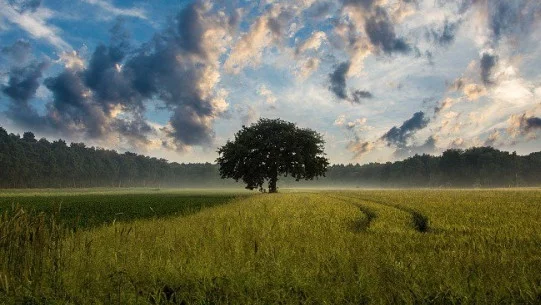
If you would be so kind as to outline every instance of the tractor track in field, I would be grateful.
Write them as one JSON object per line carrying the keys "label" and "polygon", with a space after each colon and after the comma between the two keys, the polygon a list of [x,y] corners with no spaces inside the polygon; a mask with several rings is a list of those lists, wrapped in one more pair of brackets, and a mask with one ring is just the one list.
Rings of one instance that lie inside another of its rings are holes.
{"label": "tractor track in field", "polygon": [[[427,233],[430,231],[429,220],[428,216],[425,215],[418,211],[414,209],[402,206],[398,204],[384,202],[382,201],[364,198],[340,195],[336,199],[342,198],[354,199],[360,201],[364,201],[389,207],[394,208],[407,213],[411,215],[413,227],[417,232],[422,233]],[[360,204],[354,204],[360,207]]]}
{"label": "tractor track in field", "polygon": [[376,213],[371,209],[358,203],[352,202],[338,196],[331,196],[327,195],[327,197],[334,199],[339,200],[345,203],[351,204],[358,208],[366,217],[365,219],[361,219],[357,222],[355,223],[354,228],[356,232],[366,231],[370,226],[373,220],[374,220],[378,217]]}

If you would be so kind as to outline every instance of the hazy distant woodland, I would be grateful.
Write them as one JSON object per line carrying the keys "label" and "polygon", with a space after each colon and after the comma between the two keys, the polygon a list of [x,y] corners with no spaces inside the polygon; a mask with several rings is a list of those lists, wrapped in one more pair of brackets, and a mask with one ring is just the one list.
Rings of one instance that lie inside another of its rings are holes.
{"label": "hazy distant woodland", "polygon": [[[0,188],[114,187],[243,187],[233,181],[220,179],[217,165],[209,163],[181,164],[128,152],[121,154],[113,150],[91,147],[87,147],[82,143],[67,144],[63,139],[51,142],[45,139],[37,140],[32,132],[27,132],[22,136],[7,133],[5,129],[0,127]],[[279,187],[408,187],[519,187],[541,185],[541,151],[524,156],[502,151],[489,147],[478,147],[465,150],[447,150],[441,156],[419,155],[401,161],[384,163],[333,165],[329,167],[325,177],[317,180],[296,182],[288,177],[280,178]]]}

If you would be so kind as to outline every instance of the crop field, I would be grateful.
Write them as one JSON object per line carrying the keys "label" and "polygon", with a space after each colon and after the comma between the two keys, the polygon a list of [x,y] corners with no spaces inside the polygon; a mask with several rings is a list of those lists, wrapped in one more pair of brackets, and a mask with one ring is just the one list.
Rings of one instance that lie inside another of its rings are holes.
{"label": "crop field", "polygon": [[541,189],[518,189],[514,190],[393,190],[291,191],[272,195],[227,191],[168,191],[160,190],[57,192],[0,192],[0,211],[4,211],[0,223],[0,303],[53,304],[541,304]]}

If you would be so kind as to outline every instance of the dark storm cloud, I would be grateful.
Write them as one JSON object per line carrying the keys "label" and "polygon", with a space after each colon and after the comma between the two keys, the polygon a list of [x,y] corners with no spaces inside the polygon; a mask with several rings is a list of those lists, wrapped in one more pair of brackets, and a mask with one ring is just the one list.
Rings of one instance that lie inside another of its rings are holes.
{"label": "dark storm cloud", "polygon": [[481,74],[481,78],[484,84],[487,85],[491,85],[493,82],[491,78],[492,78],[492,71],[497,62],[497,56],[486,53],[484,53],[482,57],[480,62]]}
{"label": "dark storm cloud", "polygon": [[329,74],[330,84],[329,89],[339,98],[344,100],[348,99],[348,96],[346,82],[346,77],[348,72],[350,68],[351,63],[349,61],[341,63],[337,66],[333,73]]}
{"label": "dark storm cloud", "polygon": [[371,92],[363,90],[356,90],[352,92],[352,102],[355,103],[361,103],[363,99],[369,99],[373,98],[373,94]]}
{"label": "dark storm cloud", "polygon": [[528,118],[524,118],[524,127],[526,131],[531,131],[535,129],[541,129],[541,118],[537,117],[530,117]]}
{"label": "dark storm cloud", "polygon": [[2,86],[2,92],[16,102],[26,102],[32,98],[35,94],[40,85],[39,79],[42,77],[42,73],[48,65],[47,61],[39,63],[33,63],[28,66],[20,68],[21,67],[13,67],[9,73],[9,79],[7,85]]}
{"label": "dark storm cloud", "polygon": [[386,54],[399,53],[409,53],[412,49],[408,43],[402,38],[397,38],[392,21],[390,19],[387,12],[381,7],[375,7],[375,13],[368,18],[365,25],[365,30],[372,44],[377,47]]}
{"label": "dark storm cloud", "polygon": [[90,92],[84,83],[80,72],[66,70],[56,76],[48,78],[44,81],[44,85],[53,93],[53,101],[48,107],[47,121],[51,127],[64,133],[69,134],[76,133],[80,131],[79,129],[84,128],[84,133],[91,138],[98,138],[103,136],[107,133],[108,121],[106,116],[100,111],[100,107],[90,98]]}
{"label": "dark storm cloud", "polygon": [[34,11],[40,6],[42,1],[40,0],[8,0],[8,3],[16,10],[20,13],[23,13],[27,11]]}
{"label": "dark storm cloud", "polygon": [[18,66],[12,67],[8,74],[8,81],[6,85],[2,85],[1,88],[2,93],[9,98],[9,102],[6,113],[9,118],[19,123],[25,127],[31,128],[41,124],[41,120],[35,109],[31,106],[30,102],[35,96],[40,84],[40,79],[42,78],[44,70],[49,66],[49,62],[46,61],[42,62],[34,62],[22,67]]}
{"label": "dark storm cloud", "polygon": [[388,145],[395,145],[399,147],[403,147],[407,145],[407,140],[418,130],[425,128],[429,124],[429,119],[425,117],[424,112],[418,112],[413,115],[413,117],[407,120],[399,127],[394,126],[387,133],[383,135],[381,139],[387,142]]}
{"label": "dark storm cloud", "polygon": [[31,55],[31,47],[29,42],[21,39],[20,39],[10,46],[4,47],[1,49],[1,53],[6,56],[11,60],[11,64],[24,64],[30,59]]}

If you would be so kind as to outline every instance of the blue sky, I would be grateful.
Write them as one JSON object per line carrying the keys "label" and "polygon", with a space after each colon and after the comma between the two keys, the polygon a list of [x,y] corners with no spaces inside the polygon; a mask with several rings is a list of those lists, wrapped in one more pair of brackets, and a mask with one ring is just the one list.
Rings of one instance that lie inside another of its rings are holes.
{"label": "blue sky", "polygon": [[259,117],[280,118],[317,130],[325,136],[327,153],[333,163],[359,163],[392,161],[420,153],[438,154],[447,149],[487,145],[524,154],[541,149],[541,2],[534,0],[466,0],[444,1],[422,0],[294,0],[226,1],[0,0],[0,124],[10,132],[32,131],[39,137],[60,138],[123,151],[127,150],[180,162],[213,162],[217,150],[243,125],[255,122]]}

